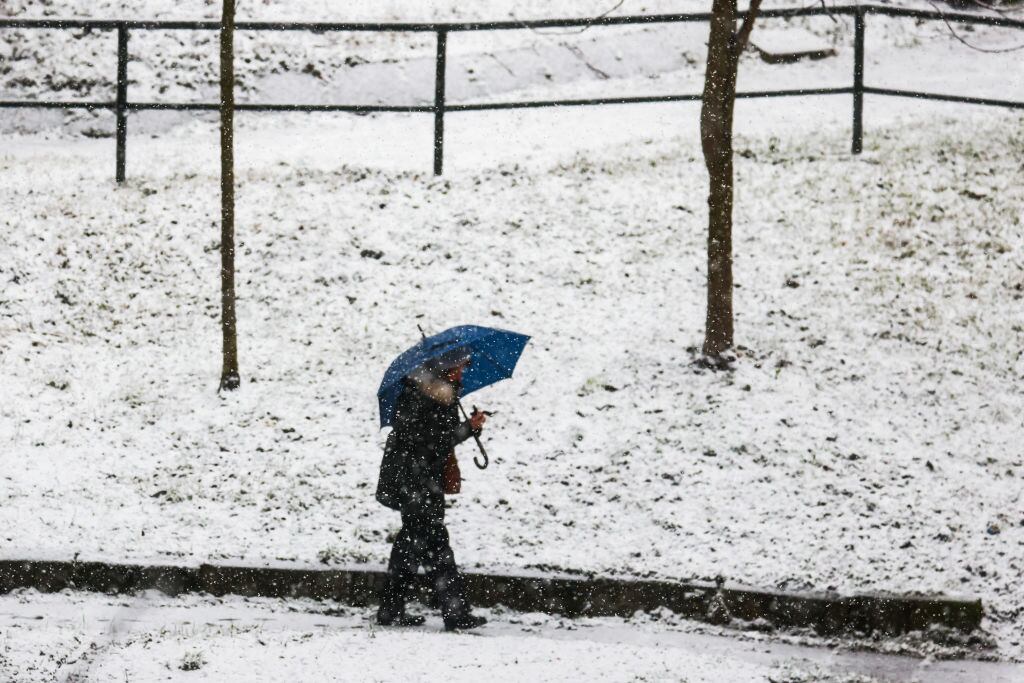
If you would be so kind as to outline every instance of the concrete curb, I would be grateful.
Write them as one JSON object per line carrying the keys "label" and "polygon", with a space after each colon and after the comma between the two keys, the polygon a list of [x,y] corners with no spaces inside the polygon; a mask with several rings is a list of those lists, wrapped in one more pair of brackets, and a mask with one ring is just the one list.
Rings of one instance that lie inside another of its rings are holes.
{"label": "concrete curb", "polygon": [[[469,573],[465,575],[472,604],[486,607],[500,605],[519,611],[553,613],[568,616],[623,616],[664,607],[686,618],[716,622],[760,620],[773,627],[812,629],[820,635],[859,634],[897,635],[938,625],[967,632],[977,629],[984,613],[980,599],[873,595],[798,594],[723,587],[699,583],[541,575],[533,576]],[[80,562],[0,560],[0,594],[24,587],[49,592],[71,589],[122,594],[151,588],[172,595],[201,592],[218,595],[330,599],[357,606],[374,604],[385,577],[385,572],[365,569],[315,569],[202,565],[195,567]],[[426,600],[430,592],[424,580],[420,597]]]}

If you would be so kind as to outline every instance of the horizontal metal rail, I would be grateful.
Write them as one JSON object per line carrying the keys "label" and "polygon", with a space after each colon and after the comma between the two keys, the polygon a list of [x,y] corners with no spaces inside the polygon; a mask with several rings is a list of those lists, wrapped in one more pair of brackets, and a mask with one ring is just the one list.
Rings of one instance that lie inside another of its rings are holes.
{"label": "horizontal metal rail", "polygon": [[[366,113],[428,113],[434,111],[434,107],[427,105],[355,105],[333,104],[284,104],[262,103],[239,103],[233,107],[237,111],[274,112],[323,112]],[[135,111],[170,110],[185,111],[218,111],[220,105],[216,103],[171,103],[139,102],[129,104],[127,109]]]}
{"label": "horizontal metal rail", "polygon": [[[701,94],[685,94],[624,97],[500,102],[449,104],[443,107],[444,112],[454,112],[627,104],[665,103],[701,100]],[[238,103],[234,108],[240,111],[263,112],[292,112],[401,113],[433,113],[438,110],[432,105],[363,105]],[[987,98],[864,86],[863,93],[869,94],[1011,108],[1024,109],[1024,102]],[[736,92],[737,99],[831,95],[846,95],[854,92],[854,87],[835,87],[829,88],[797,89]],[[0,108],[49,108],[99,110],[116,108],[116,102],[34,101],[0,101]],[[218,111],[218,103],[171,103],[137,102],[128,104],[128,110],[135,111],[172,110],[177,111]]]}
{"label": "horizontal metal rail", "polygon": [[114,109],[117,104],[113,102],[69,101],[0,101],[0,108],[30,108],[53,109],[84,109],[88,110],[101,109]]}
{"label": "horizontal metal rail", "polygon": [[911,98],[979,105],[994,106],[1016,109],[1024,109],[1024,102],[1007,100],[945,94],[864,86],[864,93],[870,94]]}
{"label": "horizontal metal rail", "polygon": [[[547,100],[516,102],[474,103],[448,105],[444,108],[446,112],[476,111],[530,108],[586,106],[602,105],[659,103],[665,103],[687,101],[700,101],[703,97],[699,94],[685,94],[683,95],[666,95],[577,99]],[[826,88],[739,92],[735,93],[737,98],[760,98],[844,94],[849,94],[853,91],[849,86],[838,88]]]}
{"label": "horizontal metal rail", "polygon": [[[511,102],[491,102],[447,104],[440,109],[446,113],[451,112],[608,105],[622,104],[665,103],[701,100],[701,94],[684,94],[601,98],[546,100]],[[337,112],[360,113],[433,113],[439,110],[434,105],[344,105],[322,104],[275,104],[237,103],[233,109],[240,111],[265,112]],[[852,87],[797,89],[763,91],[737,92],[736,97],[741,99],[846,94],[854,92]],[[218,111],[220,105],[216,103],[171,103],[137,102],[128,104],[127,108],[132,111],[172,110],[177,111]],[[29,107],[91,109],[116,109],[116,102],[0,102],[0,107]]]}
{"label": "horizontal metal rail", "polygon": [[[633,25],[668,23],[706,22],[712,17],[709,12],[689,13],[610,16],[591,18],[572,18],[467,22],[237,22],[234,30],[247,31],[367,32],[461,32]],[[757,15],[763,19],[842,15],[852,15],[860,11],[871,14],[1019,28],[1024,28],[1024,20],[972,13],[909,9],[890,6],[865,4],[830,7],[763,9]],[[216,21],[98,20],[78,19],[26,19],[0,18],[0,28],[68,29],[75,28],[102,30],[112,30],[121,27],[134,30],[219,30],[220,24]],[[744,18],[747,12],[738,12],[738,18]]]}
{"label": "horizontal metal rail", "polygon": [[866,13],[892,17],[903,17],[930,20],[947,21],[951,23],[958,23],[986,25],[1011,28],[1024,29],[1024,20],[1014,19],[1007,17],[971,13],[947,12],[902,8],[884,5],[863,5]]}
{"label": "horizontal metal rail", "polygon": [[[233,110],[255,112],[434,113],[434,172],[439,175],[443,167],[444,114],[457,112],[701,101],[701,94],[630,96],[447,104],[445,97],[445,71],[447,35],[452,32],[527,30],[600,26],[645,25],[710,21],[710,12],[640,15],[520,21],[385,23],[357,22],[236,22],[236,31],[373,32],[432,32],[437,39],[434,104],[390,105],[263,103],[236,104]],[[864,34],[867,14],[1024,29],[1024,20],[972,13],[916,10],[880,5],[844,5],[829,8],[819,7],[761,10],[761,19],[846,15],[855,17],[853,85],[848,87],[814,88],[737,92],[738,99],[853,94],[853,154],[861,153],[863,96],[867,94],[1024,109],[1024,102],[1008,100],[864,86]],[[13,108],[112,110],[117,116],[116,178],[120,183],[125,177],[127,113],[147,111],[219,111],[219,104],[199,102],[190,103],[134,102],[128,101],[128,35],[131,30],[216,31],[221,28],[219,21],[179,21],[0,18],[0,28],[117,31],[118,38],[117,102],[76,101],[0,101],[0,109]]]}

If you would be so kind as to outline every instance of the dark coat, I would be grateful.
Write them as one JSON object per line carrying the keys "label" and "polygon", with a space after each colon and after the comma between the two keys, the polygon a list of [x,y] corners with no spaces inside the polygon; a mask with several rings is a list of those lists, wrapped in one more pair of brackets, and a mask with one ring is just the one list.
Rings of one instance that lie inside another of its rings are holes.
{"label": "dark coat", "polygon": [[397,405],[392,431],[388,436],[381,465],[376,498],[382,505],[409,514],[443,518],[444,496],[442,483],[445,462],[453,447],[471,435],[468,423],[460,423],[458,408],[454,402],[448,405],[427,396],[411,380],[405,380]]}

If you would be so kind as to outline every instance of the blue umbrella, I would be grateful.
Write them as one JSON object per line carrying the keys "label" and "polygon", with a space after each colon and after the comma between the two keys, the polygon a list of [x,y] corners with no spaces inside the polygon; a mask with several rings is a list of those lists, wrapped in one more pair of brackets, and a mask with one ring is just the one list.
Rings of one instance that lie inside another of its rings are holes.
{"label": "blue umbrella", "polygon": [[516,364],[530,336],[494,328],[470,325],[464,325],[451,328],[422,340],[401,354],[391,363],[382,380],[378,393],[381,427],[392,425],[402,387],[402,380],[414,370],[432,360],[459,353],[464,353],[471,358],[471,363],[463,373],[460,397],[512,376]]}

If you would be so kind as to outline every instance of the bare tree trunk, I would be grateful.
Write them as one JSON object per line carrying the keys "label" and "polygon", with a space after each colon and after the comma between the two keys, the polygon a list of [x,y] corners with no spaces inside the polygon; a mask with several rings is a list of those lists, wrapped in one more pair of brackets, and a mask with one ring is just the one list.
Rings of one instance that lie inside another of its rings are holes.
{"label": "bare tree trunk", "polygon": [[222,328],[223,338],[222,351],[223,363],[219,389],[224,390],[235,390],[241,385],[238,367],[234,277],[235,273],[234,260],[235,251],[234,238],[234,192],[233,127],[234,97],[233,40],[235,0],[223,0],[223,11],[220,38],[220,79],[221,155],[221,229],[221,274]]}
{"label": "bare tree trunk", "polygon": [[702,148],[709,177],[709,205],[706,322],[703,354],[716,359],[733,346],[734,336],[732,294],[733,285],[732,266],[733,147],[731,143],[739,57],[746,44],[761,0],[753,0],[743,26],[736,32],[737,0],[713,0],[706,71],[701,113],[701,134]]}

